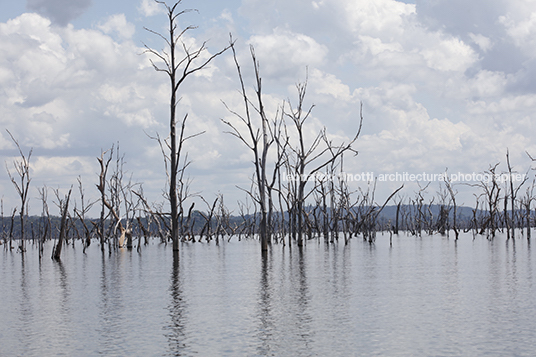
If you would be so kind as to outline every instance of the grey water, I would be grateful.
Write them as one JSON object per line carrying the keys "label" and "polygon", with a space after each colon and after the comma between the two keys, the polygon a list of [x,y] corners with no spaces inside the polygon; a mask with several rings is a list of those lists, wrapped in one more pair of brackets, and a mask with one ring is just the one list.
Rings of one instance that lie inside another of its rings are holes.
{"label": "grey water", "polygon": [[346,247],[342,242],[327,245],[319,240],[310,240],[304,248],[274,245],[263,259],[258,242],[253,240],[184,244],[175,259],[170,246],[154,241],[139,252],[124,250],[103,255],[95,241],[84,254],[80,245],[64,248],[61,263],[50,260],[51,244],[46,245],[44,258],[39,262],[37,250],[29,245],[26,254],[6,251],[1,245],[0,262],[0,356],[9,356],[312,356],[533,356],[536,350],[536,247],[523,238],[508,241],[502,235],[490,240],[463,233],[458,241],[442,236],[394,236],[390,247],[388,235],[379,235],[373,245],[354,237]]}

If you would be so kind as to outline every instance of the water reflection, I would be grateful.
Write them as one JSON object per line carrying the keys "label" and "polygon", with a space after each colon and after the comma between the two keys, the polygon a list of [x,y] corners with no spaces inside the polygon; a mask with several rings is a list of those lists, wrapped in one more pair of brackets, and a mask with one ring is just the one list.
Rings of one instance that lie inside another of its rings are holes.
{"label": "water reflection", "polygon": [[29,286],[28,282],[29,278],[27,275],[27,271],[25,261],[25,254],[21,254],[21,259],[20,291],[21,295],[19,301],[20,320],[21,324],[20,328],[21,332],[19,341],[25,348],[23,353],[27,353],[28,351],[26,347],[28,345],[24,342],[34,339],[33,320],[34,320],[32,304],[29,303],[31,295],[29,292]]}
{"label": "water reflection", "polygon": [[86,255],[67,248],[60,264],[46,258],[39,263],[38,252],[31,249],[24,255],[6,252],[0,256],[0,270],[2,313],[0,324],[0,355],[12,356],[71,355],[194,355],[407,355],[532,355],[536,347],[536,292],[532,277],[536,268],[531,247],[527,240],[509,240],[499,237],[491,241],[479,236],[474,241],[469,233],[456,241],[436,236],[418,238],[394,235],[392,247],[388,237],[378,237],[374,246],[355,238],[349,245],[308,243],[304,248],[273,245],[267,255],[260,255],[257,241],[185,245],[179,254],[173,254],[170,247],[154,244],[142,249],[143,258],[134,251],[102,255],[97,244],[89,247]]}
{"label": "water reflection", "polygon": [[61,307],[61,311],[65,316],[69,316],[69,306],[68,302],[69,302],[70,291],[68,282],[68,278],[66,270],[64,265],[60,260],[54,262],[56,268],[59,276],[59,286],[61,294],[61,301],[59,301]]}
{"label": "water reflection", "polygon": [[165,328],[169,346],[169,355],[176,356],[182,356],[187,348],[185,330],[185,303],[183,297],[183,286],[180,263],[179,252],[175,251],[173,253],[173,258],[169,291],[170,293],[170,303],[168,306],[169,312],[170,324]]}
{"label": "water reflection", "polygon": [[506,242],[506,263],[505,261],[506,269],[506,280],[510,291],[510,295],[517,296],[518,275],[517,272],[517,265],[516,244],[515,239],[508,239]]}
{"label": "water reflection", "polygon": [[[304,254],[305,247],[299,246],[298,249],[298,267],[293,269],[294,259],[289,260],[290,263],[292,287],[297,285],[298,292],[294,296],[294,301],[290,304],[295,306],[294,307],[296,322],[295,324],[298,337],[298,342],[300,342],[300,347],[306,349],[301,351],[307,351],[315,332],[310,327],[312,319],[308,310],[310,299],[307,275],[307,263]],[[298,284],[295,283],[297,279]]]}
{"label": "water reflection", "polygon": [[99,344],[101,347],[100,354],[116,354],[124,348],[124,340],[122,335],[126,332],[122,329],[124,321],[123,315],[124,305],[124,296],[122,295],[123,287],[123,270],[124,272],[123,262],[124,252],[119,249],[116,253],[108,255],[105,251],[101,253],[101,268],[100,289],[101,295],[99,303],[100,305],[100,314],[99,312],[100,321],[98,330],[99,336]]}
{"label": "water reflection", "polygon": [[273,306],[272,299],[274,298],[273,293],[272,270],[273,264],[272,253],[264,250],[261,254],[261,259],[260,280],[258,290],[258,304],[256,313],[258,318],[259,324],[257,331],[257,337],[260,341],[259,345],[256,350],[259,355],[267,356],[268,355],[273,355],[272,349],[275,341],[274,339],[275,319],[272,312]]}

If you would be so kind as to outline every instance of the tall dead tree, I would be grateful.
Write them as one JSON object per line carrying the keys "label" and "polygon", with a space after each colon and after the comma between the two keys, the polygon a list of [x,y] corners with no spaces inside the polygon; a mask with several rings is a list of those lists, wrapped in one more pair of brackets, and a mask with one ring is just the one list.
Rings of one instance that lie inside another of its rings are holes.
{"label": "tall dead tree", "polygon": [[171,221],[171,236],[173,243],[173,251],[179,251],[179,209],[177,193],[177,178],[179,174],[181,156],[183,152],[183,144],[189,137],[184,137],[184,132],[187,115],[184,116],[178,138],[176,126],[177,126],[176,113],[179,100],[178,96],[180,87],[186,79],[196,72],[208,66],[211,61],[227,50],[229,46],[214,54],[204,57],[206,50],[206,41],[193,50],[184,41],[185,33],[197,27],[191,26],[180,29],[177,20],[180,16],[196,10],[191,9],[179,10],[178,8],[182,0],[177,1],[171,6],[162,1],[155,0],[155,2],[165,7],[168,20],[168,29],[166,35],[146,28],[149,32],[156,35],[165,41],[167,49],[160,52],[145,45],[146,52],[156,57],[160,63],[151,62],[156,71],[166,73],[170,81],[170,118],[169,123],[170,129],[168,150],[169,148],[169,197]]}
{"label": "tall dead tree", "polygon": [[67,226],[68,208],[72,187],[71,188],[63,200],[60,197],[59,190],[54,191],[58,201],[57,203],[59,210],[60,208],[61,219],[59,237],[57,242],[53,250],[52,257],[53,260],[59,261],[60,259],[63,243],[66,238],[67,232]]}
{"label": "tall dead tree", "polygon": [[[221,120],[233,130],[227,132],[241,140],[251,151],[254,157],[253,163],[255,167],[253,190],[247,192],[258,205],[260,209],[260,216],[259,233],[262,252],[267,250],[270,237],[270,230],[268,217],[269,213],[271,200],[271,190],[275,181],[276,175],[274,175],[270,185],[268,181],[267,167],[268,153],[275,140],[270,126],[270,122],[265,111],[262,92],[262,80],[260,75],[259,64],[252,46],[250,48],[255,74],[255,101],[250,100],[248,96],[234,46],[232,46],[233,55],[238,74],[241,87],[241,93],[244,104],[244,109],[245,113],[241,114],[231,109],[224,103],[229,111],[241,120],[240,121],[246,128],[247,134],[243,134],[239,127],[228,121]],[[252,117],[256,111],[259,119],[258,122]],[[278,161],[275,165],[277,167],[280,165]],[[278,113],[274,121],[277,122]],[[279,155],[280,160],[283,154]]]}
{"label": "tall dead tree", "polygon": [[402,204],[404,199],[403,197],[398,195],[396,198],[398,201],[399,202],[394,202],[396,206],[395,223],[393,230],[393,233],[397,235],[399,234],[400,221],[401,207]]}
{"label": "tall dead tree", "polygon": [[97,158],[100,166],[99,182],[96,186],[100,193],[101,209],[100,220],[98,225],[95,225],[97,229],[100,241],[101,246],[101,250],[104,254],[105,246],[105,222],[108,215],[106,209],[107,205],[106,194],[106,190],[107,176],[109,165],[113,156],[113,145],[109,153],[108,158],[105,158],[107,151],[102,151],[101,156]]}
{"label": "tall dead tree", "polygon": [[41,258],[43,254],[44,244],[47,238],[47,237],[51,237],[51,231],[52,227],[51,220],[49,212],[47,200],[48,196],[48,189],[46,185],[41,188],[37,188],[42,202],[42,209],[41,222],[43,226],[43,232],[39,240],[38,249],[39,247],[39,258]]}
{"label": "tall dead tree", "polygon": [[[507,149],[506,158],[507,162],[508,174],[509,179],[508,182],[509,195],[507,195],[505,195],[505,201],[507,200],[508,196],[510,197],[510,219],[508,219],[507,211],[505,214],[505,220],[507,224],[507,230],[512,233],[507,233],[507,237],[515,238],[515,228],[516,224],[515,219],[516,212],[515,205],[517,195],[522,186],[525,184],[528,179],[528,173],[524,175],[522,180],[518,185],[514,186],[514,172],[510,162],[509,152]],[[506,201],[505,206],[507,205]]]}
{"label": "tall dead tree", "polygon": [[[85,199],[85,196],[81,178],[80,175],[77,179],[78,183],[78,187],[80,196],[81,207],[80,209],[74,208],[75,215],[79,218],[80,222],[84,229],[83,249],[84,253],[86,249],[90,244],[91,242],[91,231],[87,225],[85,216],[89,211],[95,202],[91,202],[88,204]],[[43,200],[43,205],[46,202]]]}
{"label": "tall dead tree", "polygon": [[13,166],[18,176],[18,180],[12,175],[6,162],[6,168],[8,175],[16,190],[21,200],[20,213],[20,236],[21,242],[19,248],[21,252],[25,251],[24,239],[25,239],[24,223],[27,212],[29,186],[31,181],[30,174],[30,160],[33,149],[30,149],[28,155],[25,155],[18,142],[8,130],[6,130],[15,144],[18,150],[20,156],[20,160],[13,160]]}
{"label": "tall dead tree", "polygon": [[532,225],[531,208],[532,203],[535,199],[534,192],[536,185],[536,179],[533,179],[532,183],[526,190],[525,195],[521,199],[521,205],[523,209],[524,213],[522,215],[527,234],[527,239],[530,240],[531,236],[531,223]]}
{"label": "tall dead tree", "polygon": [[455,235],[455,239],[456,241],[459,237],[459,231],[457,225],[457,209],[456,196],[458,192],[454,190],[453,185],[450,178],[448,176],[447,171],[445,171],[444,180],[445,186],[450,196],[453,206],[453,228]]}

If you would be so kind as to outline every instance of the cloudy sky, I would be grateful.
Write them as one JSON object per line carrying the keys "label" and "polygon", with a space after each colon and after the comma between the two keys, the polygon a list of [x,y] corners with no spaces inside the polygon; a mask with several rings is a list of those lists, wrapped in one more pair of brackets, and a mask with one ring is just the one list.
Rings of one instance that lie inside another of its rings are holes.
{"label": "cloudy sky", "polygon": [[[408,173],[481,172],[497,161],[503,171],[507,147],[515,168],[523,173],[531,166],[525,150],[536,155],[535,125],[536,101],[536,0],[439,0],[417,1],[373,0],[229,0],[183,0],[184,7],[199,9],[181,18],[180,25],[198,25],[198,29],[188,33],[188,41],[198,44],[207,39],[211,54],[227,45],[230,32],[234,36],[247,83],[252,84],[252,70],[247,47],[254,44],[261,67],[268,111],[273,114],[284,99],[296,100],[295,84],[308,78],[307,105],[315,105],[308,129],[309,137],[325,125],[334,142],[348,141],[357,128],[361,101],[364,118],[362,135],[356,145],[360,155],[345,161],[345,172]],[[143,50],[143,42],[159,50],[165,45],[142,27],[164,32],[167,18],[151,0],[46,0],[0,1],[0,152],[1,160],[10,167],[16,152],[5,128],[18,139],[25,153],[33,147],[31,209],[36,215],[41,210],[36,187],[68,188],[81,175],[88,196],[96,196],[97,156],[115,143],[125,155],[127,176],[142,184],[151,201],[159,201],[166,181],[159,147],[148,135],[167,135],[169,82],[164,74],[155,72]],[[189,113],[188,133],[207,132],[188,143],[191,165],[192,191],[200,191],[209,201],[222,192],[231,209],[246,196],[235,185],[246,187],[252,170],[251,158],[243,146],[229,134],[220,119],[234,120],[221,101],[240,111],[239,81],[229,52],[187,82],[181,94],[180,114]],[[6,211],[17,204],[17,197],[4,168],[0,183]],[[380,198],[401,183],[378,183]],[[463,204],[473,205],[471,193],[460,185]],[[413,197],[416,185],[407,182],[405,194]],[[435,185],[428,194],[435,194]]]}

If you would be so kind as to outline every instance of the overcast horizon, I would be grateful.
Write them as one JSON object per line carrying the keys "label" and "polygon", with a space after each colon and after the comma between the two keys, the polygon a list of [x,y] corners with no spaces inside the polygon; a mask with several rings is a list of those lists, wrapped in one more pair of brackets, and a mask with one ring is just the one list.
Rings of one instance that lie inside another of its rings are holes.
{"label": "overcast horizon", "polygon": [[[183,9],[199,9],[180,18],[180,26],[197,25],[198,29],[188,32],[188,41],[197,45],[206,40],[209,54],[228,46],[230,32],[235,42],[247,86],[253,86],[253,70],[248,46],[253,44],[261,67],[267,112],[273,116],[284,99],[296,103],[296,84],[308,80],[306,106],[315,105],[306,134],[309,140],[324,126],[334,143],[349,142],[359,126],[360,106],[363,102],[363,129],[355,147],[359,155],[344,157],[344,172],[352,174],[422,174],[461,173],[469,175],[483,172],[498,162],[498,172],[505,172],[507,149],[514,169],[522,175],[533,166],[527,152],[536,158],[535,126],[536,100],[536,1],[524,0],[450,0],[418,1],[370,0],[263,0],[201,1],[183,0]],[[0,17],[0,158],[9,168],[17,153],[6,129],[18,140],[25,154],[32,148],[31,171],[30,215],[42,212],[36,189],[43,186],[68,190],[81,175],[87,196],[97,198],[98,163],[96,157],[115,144],[125,156],[125,176],[142,184],[149,201],[161,201],[166,178],[159,145],[148,136],[167,136],[169,121],[169,82],[165,74],[155,72],[143,47],[144,43],[160,51],[165,43],[143,28],[165,33],[167,20],[162,7],[149,0],[107,2],[100,0],[31,0],[20,2],[2,2]],[[253,168],[251,155],[240,141],[228,134],[223,120],[236,120],[221,101],[234,110],[242,110],[239,83],[231,52],[226,52],[204,70],[189,78],[180,93],[179,119],[188,114],[187,133],[206,133],[187,142],[187,150],[192,161],[188,172],[193,192],[199,192],[210,202],[221,192],[228,207],[236,212],[237,200],[245,201],[247,195],[235,186],[248,188]],[[6,216],[20,201],[4,167],[0,182]],[[458,184],[458,205],[474,206],[475,187]],[[377,184],[379,204],[403,182],[384,180]],[[418,186],[415,181],[406,181],[403,196],[412,197]],[[57,214],[52,192],[48,193],[51,214]],[[427,198],[436,194],[437,185],[430,185]],[[360,183],[357,179],[350,187],[357,188]],[[199,203],[195,209],[207,209]]]}

